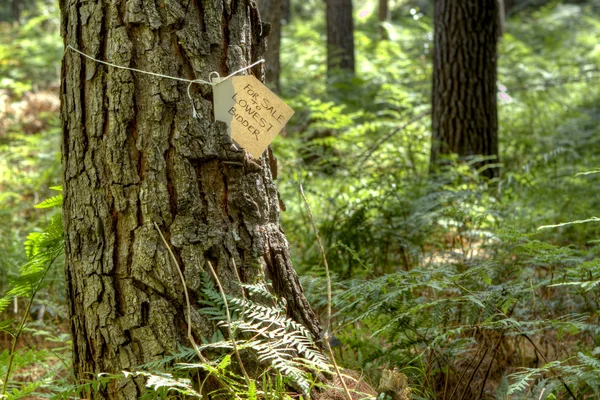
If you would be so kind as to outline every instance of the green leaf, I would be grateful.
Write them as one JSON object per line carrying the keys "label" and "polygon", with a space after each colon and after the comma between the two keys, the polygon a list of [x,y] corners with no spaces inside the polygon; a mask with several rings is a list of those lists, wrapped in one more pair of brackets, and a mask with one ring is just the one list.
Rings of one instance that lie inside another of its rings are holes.
{"label": "green leaf", "polygon": [[228,354],[221,360],[217,366],[217,369],[221,371],[224,371],[231,363],[231,356],[232,355]]}
{"label": "green leaf", "polygon": [[63,200],[63,196],[64,195],[60,194],[45,200],[38,204],[33,207],[40,209],[53,208],[57,208],[62,206]]}

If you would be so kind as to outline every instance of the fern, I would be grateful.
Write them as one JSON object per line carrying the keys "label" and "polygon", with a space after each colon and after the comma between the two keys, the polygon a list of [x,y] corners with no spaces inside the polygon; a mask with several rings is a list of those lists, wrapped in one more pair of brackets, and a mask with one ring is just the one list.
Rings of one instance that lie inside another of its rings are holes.
{"label": "fern", "polygon": [[[225,398],[229,398],[233,394],[235,398],[239,398],[241,395],[247,398],[251,396],[252,394],[251,388],[248,387],[244,378],[238,375],[230,369],[231,363],[231,354],[226,354],[220,359],[207,363],[181,363],[176,366],[179,369],[186,370],[190,369],[192,370],[201,369],[212,375],[216,376],[225,386],[211,393],[212,396],[218,397],[219,394],[223,394]],[[217,349],[221,348],[217,344],[213,349]]]}
{"label": "fern", "polygon": [[[310,332],[302,325],[286,316],[286,306],[284,301],[280,300],[269,291],[267,285],[241,285],[248,293],[271,301],[273,305],[269,306],[249,299],[226,296],[227,303],[234,316],[231,328],[233,333],[242,336],[250,336],[253,340],[245,341],[234,338],[204,345],[203,349],[221,349],[234,350],[232,339],[239,349],[249,349],[255,352],[259,361],[269,364],[277,372],[287,377],[302,389],[303,393],[308,393],[311,386],[307,371],[330,371],[329,362],[318,349]],[[200,311],[211,319],[217,321],[217,326],[224,327],[228,323],[222,296],[217,292],[208,275],[204,274],[202,278],[203,285],[202,292],[205,298],[199,302],[205,306]]]}
{"label": "fern", "polygon": [[4,311],[13,297],[31,297],[41,287],[43,280],[52,264],[56,259],[62,255],[63,249],[63,239],[62,218],[62,214],[55,214],[46,228],[43,232],[36,232],[29,234],[24,244],[25,252],[29,260],[21,267],[19,276],[11,282],[11,288],[0,301],[0,312]]}
{"label": "fern", "polygon": [[43,209],[48,208],[56,208],[61,206],[63,201],[63,197],[62,194],[60,194],[45,200],[39,204],[35,205],[35,208]]}
{"label": "fern", "polygon": [[190,362],[195,358],[197,354],[193,348],[185,347],[178,343],[178,351],[171,354],[167,356],[164,356],[159,359],[143,364],[139,365],[139,368],[143,369],[152,370],[159,370],[167,366],[172,364],[176,361],[180,363]]}
{"label": "fern", "polygon": [[[44,282],[45,277],[57,258],[63,254],[63,238],[62,215],[58,213],[51,218],[50,222],[42,232],[30,233],[24,245],[25,252],[28,260],[20,269],[19,276],[10,283],[11,287],[5,295],[0,298],[0,313],[4,311],[13,297],[28,297],[27,307],[20,322],[16,328],[12,330],[13,323],[0,323],[0,331],[8,332],[12,336],[13,340],[2,388],[2,395],[5,395],[8,387],[16,349],[16,344],[20,335],[26,328],[25,324],[34,299]],[[62,195],[53,197],[50,202],[42,202],[43,208],[52,207],[59,207],[62,203]]]}
{"label": "fern", "polygon": [[[141,371],[134,372],[122,371],[125,378],[132,376],[143,376],[145,378],[145,386],[153,390],[154,393],[149,393],[142,397],[142,399],[166,398],[169,392],[174,392],[178,394],[198,398],[202,398],[202,396],[194,390],[191,380],[183,378],[175,378],[172,374],[166,373],[152,373]],[[158,398],[154,396],[158,394]]]}

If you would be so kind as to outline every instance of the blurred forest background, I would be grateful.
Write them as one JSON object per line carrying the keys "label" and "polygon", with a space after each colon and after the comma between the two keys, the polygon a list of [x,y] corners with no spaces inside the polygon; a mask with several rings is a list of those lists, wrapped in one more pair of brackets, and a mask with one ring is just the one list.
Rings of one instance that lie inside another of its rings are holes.
{"label": "blurred forest background", "polygon": [[[361,372],[375,387],[384,369],[395,369],[407,375],[414,399],[519,399],[600,398],[600,218],[600,103],[600,2],[596,0],[562,1],[514,0],[505,4],[504,32],[498,43],[498,134],[501,175],[487,178],[477,162],[451,157],[441,173],[430,173],[432,66],[434,5],[428,0],[390,0],[382,17],[378,0],[354,1],[354,72],[328,71],[326,5],[322,0],[291,1],[281,15],[280,78],[272,85],[297,113],[271,146],[279,162],[278,188],[283,205],[282,224],[291,246],[295,265],[314,310],[324,316],[327,306],[322,258],[298,186],[303,185],[316,220],[332,273],[334,350],[341,366]],[[39,252],[34,243],[59,210],[33,207],[58,193],[50,188],[61,186],[59,101],[58,95],[62,47],[58,4],[50,0],[24,0],[0,2],[0,296],[0,382],[5,385],[7,398],[70,398],[74,385],[69,365],[70,340],[61,256],[57,256],[40,287],[11,291],[26,264]],[[14,348],[12,339],[21,320],[27,323]],[[5,383],[9,363],[13,363],[10,379]]]}

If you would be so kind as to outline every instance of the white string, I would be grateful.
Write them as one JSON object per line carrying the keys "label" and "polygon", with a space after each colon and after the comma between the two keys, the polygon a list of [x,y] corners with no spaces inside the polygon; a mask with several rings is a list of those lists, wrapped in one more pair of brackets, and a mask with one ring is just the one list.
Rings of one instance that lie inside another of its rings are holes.
{"label": "white string", "polygon": [[[190,90],[192,84],[206,84],[211,86],[215,86],[220,83],[231,78],[236,75],[249,69],[261,63],[265,62],[265,60],[261,59],[246,67],[240,69],[230,74],[224,78],[220,78],[219,73],[215,71],[209,72],[209,78],[212,81],[208,81],[201,79],[196,79],[192,80],[146,71],[134,68],[127,67],[100,60],[90,56],[75,48],[70,45],[66,45],[65,52],[70,49],[93,61],[116,68],[128,70],[145,74],[189,83],[187,89],[187,95],[191,103],[193,111],[193,117],[197,119],[199,115],[196,109]],[[212,74],[216,74],[216,78],[211,79]]]}

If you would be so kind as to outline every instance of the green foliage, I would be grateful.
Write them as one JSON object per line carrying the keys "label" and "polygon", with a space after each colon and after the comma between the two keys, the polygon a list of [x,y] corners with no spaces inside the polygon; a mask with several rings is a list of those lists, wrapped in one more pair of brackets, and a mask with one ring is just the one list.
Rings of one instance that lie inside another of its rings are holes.
{"label": "green foliage", "polygon": [[[47,130],[35,135],[21,132],[22,127],[16,122],[12,125],[11,130],[4,135],[0,132],[0,221],[0,252],[4,255],[0,259],[0,294],[7,290],[8,280],[18,275],[18,268],[28,260],[22,250],[22,246],[29,232],[39,232],[47,222],[46,218],[51,217],[52,211],[32,212],[32,208],[42,199],[53,195],[51,188],[55,188],[60,181],[60,156],[59,152],[60,134],[57,117],[55,116],[50,119],[50,124]],[[60,290],[52,296],[43,296],[57,298],[64,302],[62,277],[52,275],[52,282]],[[54,206],[56,203],[48,202],[47,206]]]}
{"label": "green foliage", "polygon": [[[42,232],[33,232],[29,234],[24,244],[25,253],[28,260],[19,270],[19,275],[9,283],[10,289],[0,299],[0,315],[15,298],[21,297],[27,299],[27,305],[21,320],[17,322],[11,319],[0,321],[0,331],[9,334],[12,338],[12,345],[10,349],[2,353],[2,360],[0,360],[0,370],[3,374],[2,385],[2,396],[11,399],[23,398],[37,391],[44,381],[33,382],[8,391],[11,383],[11,373],[14,367],[38,362],[42,359],[27,360],[22,352],[17,355],[17,343],[22,333],[28,330],[27,322],[35,297],[45,283],[45,278],[57,259],[63,255],[63,237],[62,214],[56,213]],[[57,207],[62,206],[62,195],[58,195],[49,201],[41,203],[42,208]],[[43,357],[43,353],[33,355]]]}
{"label": "green foliage", "polygon": [[[41,209],[52,208],[57,208],[63,205],[62,204],[63,199],[62,194],[60,194],[53,197],[47,199],[36,205],[35,208]],[[51,187],[50,190],[62,191],[62,187]]]}
{"label": "green foliage", "polygon": [[[33,1],[24,1],[27,8],[20,16],[20,25],[0,22],[0,254],[0,332],[2,340],[0,347],[5,348],[0,359],[0,386],[7,399],[46,397],[68,386],[68,365],[60,361],[70,357],[70,336],[65,333],[60,321],[66,317],[62,263],[62,218],[55,210],[63,199],[60,195],[41,205],[45,211],[32,212],[33,206],[51,193],[47,188],[60,182],[60,157],[58,149],[60,141],[58,116],[47,112],[57,105],[57,97],[48,91],[40,95],[25,92],[32,90],[46,90],[57,83],[61,46],[58,30],[57,4]],[[41,347],[20,347],[23,342],[36,344]],[[6,9],[0,7],[0,15]]]}
{"label": "green foliage", "polygon": [[60,60],[62,53],[62,40],[60,40],[58,8],[57,2],[53,0],[38,1],[40,7],[23,15],[23,25],[16,25],[0,22],[0,89],[8,89],[15,94],[20,95],[32,89],[44,88],[55,84],[58,80],[60,68]]}
{"label": "green foliage", "polygon": [[[282,48],[282,96],[297,111],[285,134],[272,145],[280,164],[279,189],[287,210],[282,216],[295,261],[315,310],[326,314],[322,260],[297,187],[303,183],[319,226],[333,275],[335,350],[343,366],[362,370],[374,382],[385,368],[397,368],[408,376],[416,399],[454,398],[543,399],[600,397],[598,307],[600,300],[599,192],[600,138],[599,82],[600,78],[600,9],[596,0],[567,4],[557,1],[518,10],[511,15],[499,47],[499,106],[502,177],[490,183],[464,163],[455,160],[442,175],[428,174],[430,127],[429,115],[432,36],[431,6],[428,1],[391,2],[393,21],[383,26],[389,40],[380,40],[375,1],[355,2],[357,76],[327,76],[323,1],[311,0],[293,4],[292,20],[284,29]],[[44,276],[49,261],[59,255],[60,215],[47,210],[44,219],[30,211],[37,198],[49,198],[37,207],[57,207],[62,199],[45,189],[60,183],[58,149],[61,136],[56,115],[33,115],[42,128],[32,133],[25,118],[14,113],[0,119],[9,125],[0,135],[0,286],[1,332],[45,335],[40,347],[0,352],[0,372],[3,377],[12,361],[16,373],[7,386],[7,398],[46,397],[64,398],[83,397],[92,390],[128,376],[145,381],[149,388],[145,398],[196,397],[203,391],[186,380],[198,372],[218,378],[224,385],[219,393],[248,399],[289,397],[290,388],[306,393],[315,383],[314,374],[329,367],[303,327],[286,318],[286,305],[262,285],[244,285],[245,298],[225,297],[233,318],[228,327],[223,298],[205,275],[203,310],[220,328],[200,348],[215,358],[207,364],[197,362],[195,350],[183,348],[171,356],[146,365],[140,370],[75,382],[58,358],[64,358],[68,342],[64,328],[42,323],[19,325],[9,311],[15,294],[32,306],[44,306],[64,317],[63,278],[55,267]],[[23,15],[22,25],[0,25],[0,87],[16,102],[28,91],[56,86],[61,49],[56,8],[49,6]],[[234,344],[243,355],[268,368],[266,373],[247,384],[234,357]],[[42,366],[46,372],[36,380],[26,377],[26,370]]]}
{"label": "green foliage", "polygon": [[574,4],[551,3],[522,10],[511,16],[499,46],[499,105],[502,178],[489,183],[464,163],[454,162],[442,175],[428,175],[430,117],[419,117],[430,105],[430,50],[432,46],[431,8],[416,2],[392,5],[394,21],[384,26],[390,41],[379,40],[375,2],[358,3],[356,19],[357,73],[351,84],[327,79],[324,66],[325,52],[321,28],[322,8],[313,4],[313,17],[294,20],[285,28],[282,55],[284,61],[283,92],[297,112],[283,139],[274,144],[282,168],[278,183],[287,211],[281,215],[297,266],[303,273],[303,284],[316,311],[326,312],[322,261],[297,187],[302,183],[315,214],[334,276],[334,333],[341,343],[336,351],[347,367],[361,369],[376,382],[383,368],[397,367],[408,376],[416,398],[527,398],[556,398],[597,396],[598,377],[593,377],[597,343],[598,265],[598,175],[592,173],[600,164],[599,58],[596,38],[600,33],[600,15],[597,1]]}
{"label": "green foliage", "polygon": [[[301,325],[287,317],[285,303],[272,294],[270,289],[263,284],[241,285],[246,294],[256,300],[226,296],[227,305],[207,274],[202,275],[202,292],[205,298],[199,302],[204,306],[200,311],[216,322],[215,326],[226,332],[233,332],[234,336],[226,339],[218,328],[211,340],[203,339],[204,344],[198,348],[202,353],[211,355],[211,361],[198,363],[196,349],[182,347],[168,357],[142,365],[135,371],[124,371],[120,374],[99,374],[95,379],[75,385],[59,393],[59,398],[95,390],[111,381],[141,377],[147,390],[141,399],[162,399],[171,396],[188,396],[192,398],[202,398],[203,388],[209,377],[216,379],[220,385],[218,389],[211,391],[209,395],[248,400],[269,399],[292,399],[293,390],[308,396],[313,387],[318,384],[311,373],[330,373],[331,366],[316,346],[310,333]],[[257,376],[248,380],[240,374],[240,365],[233,361],[234,353],[240,351],[246,361],[261,363],[269,367]],[[193,385],[190,376],[198,377],[198,371],[202,372],[204,377],[199,388]],[[229,326],[226,306],[233,315]]]}
{"label": "green foliage", "polygon": [[[216,349],[235,350],[236,346],[239,351],[246,350],[251,350],[256,354],[256,358],[259,362],[268,364],[279,374],[287,378],[304,393],[308,395],[312,385],[307,371],[330,372],[330,365],[315,344],[312,335],[305,327],[286,316],[286,303],[276,298],[264,284],[241,285],[249,294],[270,302],[272,304],[265,304],[245,298],[226,296],[227,305],[232,313],[231,329],[236,337],[203,345],[201,349]],[[218,321],[216,326],[227,327],[228,321],[222,296],[214,287],[208,275],[203,274],[203,291],[205,299],[200,301],[205,307],[200,310],[203,314],[210,316],[211,320]],[[237,335],[250,338],[249,340],[238,340]]]}
{"label": "green foliage", "polygon": [[169,392],[174,392],[181,395],[188,396],[191,398],[202,398],[202,396],[194,390],[190,379],[182,378],[174,378],[172,374],[166,373],[155,373],[155,374],[140,371],[132,373],[124,372],[123,377],[127,378],[130,376],[141,376],[145,378],[145,386],[152,390],[141,399],[161,399],[168,398]]}
{"label": "green foliage", "polygon": [[[28,261],[20,269],[20,273],[18,277],[11,281],[10,288],[0,300],[0,313],[4,310],[13,297],[23,297],[32,298],[42,286],[45,277],[55,261],[63,254],[63,237],[62,214],[57,212],[51,219],[44,231],[40,232],[33,232],[29,234],[24,245],[25,251]],[[62,194],[52,199],[56,206],[62,205]]]}

